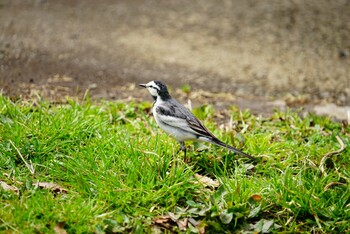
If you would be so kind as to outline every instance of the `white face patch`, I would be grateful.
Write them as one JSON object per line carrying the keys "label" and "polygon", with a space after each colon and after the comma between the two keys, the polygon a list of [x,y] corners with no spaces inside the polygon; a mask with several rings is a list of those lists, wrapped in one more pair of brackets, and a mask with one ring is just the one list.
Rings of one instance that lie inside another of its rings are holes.
{"label": "white face patch", "polygon": [[154,81],[152,81],[146,84],[146,86],[147,90],[149,91],[151,95],[157,97],[158,95],[158,90],[160,89],[159,86],[156,85]]}

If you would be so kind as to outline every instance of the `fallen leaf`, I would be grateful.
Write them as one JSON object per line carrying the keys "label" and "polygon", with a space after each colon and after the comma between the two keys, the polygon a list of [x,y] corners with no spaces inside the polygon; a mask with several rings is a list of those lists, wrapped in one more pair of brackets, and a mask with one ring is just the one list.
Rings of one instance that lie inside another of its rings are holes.
{"label": "fallen leaf", "polygon": [[206,225],[199,221],[197,221],[191,217],[191,218],[188,219],[188,222],[191,224],[187,226],[192,230],[190,231],[194,232],[201,234],[204,234],[205,232]]}
{"label": "fallen leaf", "polygon": [[167,215],[165,216],[161,216],[154,219],[153,220],[154,223],[159,224],[167,223],[171,218]]}
{"label": "fallen leaf", "polygon": [[212,179],[206,176],[203,176],[197,173],[196,172],[195,177],[200,183],[206,187],[211,187],[216,188],[220,186],[220,185],[219,181],[215,179],[215,180]]}
{"label": "fallen leaf", "polygon": [[257,194],[254,194],[249,198],[257,202],[260,202],[262,199],[261,195]]}
{"label": "fallen leaf", "polygon": [[176,222],[180,217],[180,215],[175,215],[174,213],[170,212],[168,212],[168,216],[172,219],[172,221]]}
{"label": "fallen leaf", "polygon": [[169,215],[166,215],[158,217],[154,219],[153,218],[153,223],[159,226],[161,226],[167,229],[171,229],[172,226],[174,226],[174,224],[172,220]]}
{"label": "fallen leaf", "polygon": [[170,217],[172,221],[176,223],[181,231],[185,231],[187,229],[188,225],[188,219],[187,217],[183,219],[180,219],[180,215],[175,215],[174,213],[170,212],[168,212],[168,216]]}
{"label": "fallen leaf", "polygon": [[199,225],[199,221],[198,223],[195,219],[191,217],[190,219],[189,217],[189,222],[194,226],[198,226]]}
{"label": "fallen leaf", "polygon": [[179,230],[184,231],[186,231],[188,224],[188,218],[183,218],[185,219],[179,220],[176,222],[179,228]]}
{"label": "fallen leaf", "polygon": [[12,191],[16,193],[18,193],[18,191],[19,191],[17,187],[9,185],[6,183],[2,181],[0,181],[0,184],[2,188],[6,191]]}
{"label": "fallen leaf", "polygon": [[153,220],[154,224],[170,229],[176,224],[181,231],[186,231],[186,230],[188,226],[188,219],[187,217],[183,219],[178,219],[180,218],[173,213],[169,212],[168,211],[168,215],[164,215],[156,218],[156,219]]}
{"label": "fallen leaf", "polygon": [[51,190],[55,193],[58,194],[62,193],[66,193],[68,192],[67,190],[63,188],[59,185],[55,183],[47,182],[37,182],[32,184],[34,185],[32,186],[40,187],[38,188]]}

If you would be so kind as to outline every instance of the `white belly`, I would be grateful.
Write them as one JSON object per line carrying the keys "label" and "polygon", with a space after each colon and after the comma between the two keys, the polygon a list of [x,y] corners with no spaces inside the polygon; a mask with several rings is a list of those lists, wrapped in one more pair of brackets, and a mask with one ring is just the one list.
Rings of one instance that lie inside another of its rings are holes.
{"label": "white belly", "polygon": [[159,127],[168,134],[173,137],[178,141],[197,140],[197,138],[195,134],[191,132],[183,130],[182,129],[178,127],[174,127],[175,124],[172,125],[172,122],[165,123],[158,118],[157,114],[153,113],[154,115],[154,117]]}

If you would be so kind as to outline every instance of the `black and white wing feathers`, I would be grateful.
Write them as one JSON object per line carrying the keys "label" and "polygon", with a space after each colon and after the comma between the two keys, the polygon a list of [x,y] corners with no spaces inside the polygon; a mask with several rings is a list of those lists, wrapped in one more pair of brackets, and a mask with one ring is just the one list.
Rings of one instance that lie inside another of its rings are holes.
{"label": "black and white wing feathers", "polygon": [[174,99],[167,100],[169,101],[161,104],[157,105],[155,110],[158,114],[158,120],[165,124],[173,127],[178,128],[184,131],[195,135],[197,139],[201,139],[203,140],[217,145],[228,149],[232,151],[248,158],[252,160],[256,160],[255,158],[229,145],[228,145],[221,141],[210,132],[190,111]]}
{"label": "black and white wing feathers", "polygon": [[171,126],[175,127],[194,134],[198,137],[203,137],[213,141],[216,137],[196,118],[188,109],[183,106],[177,101],[174,99],[172,99],[168,102],[157,106],[155,111],[159,114],[158,119],[164,123]]}

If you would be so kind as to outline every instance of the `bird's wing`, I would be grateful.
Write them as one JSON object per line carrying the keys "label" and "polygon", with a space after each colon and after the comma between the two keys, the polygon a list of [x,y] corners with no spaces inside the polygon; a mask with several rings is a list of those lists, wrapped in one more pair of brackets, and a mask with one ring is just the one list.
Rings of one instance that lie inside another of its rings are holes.
{"label": "bird's wing", "polygon": [[204,137],[208,137],[212,139],[216,139],[216,138],[201,122],[197,119],[193,120],[195,121],[191,120],[187,120],[189,127],[193,130],[199,135]]}
{"label": "bird's wing", "polygon": [[177,100],[172,99],[168,105],[160,105],[156,107],[156,111],[158,112],[158,116],[159,120],[168,125],[179,128],[185,131],[191,132],[199,136],[202,136],[208,138],[216,138],[197,118],[186,108],[176,101]]}
{"label": "bird's wing", "polygon": [[208,142],[212,143],[225,148],[234,152],[242,155],[253,160],[257,160],[255,158],[231,146],[226,144],[218,139],[186,108],[176,101],[177,100],[172,99],[169,103],[165,103],[157,106],[155,110],[158,114],[157,116],[158,120],[163,122],[163,123],[173,127],[179,128],[187,132],[190,132],[194,134],[198,137],[202,137],[208,140]]}

